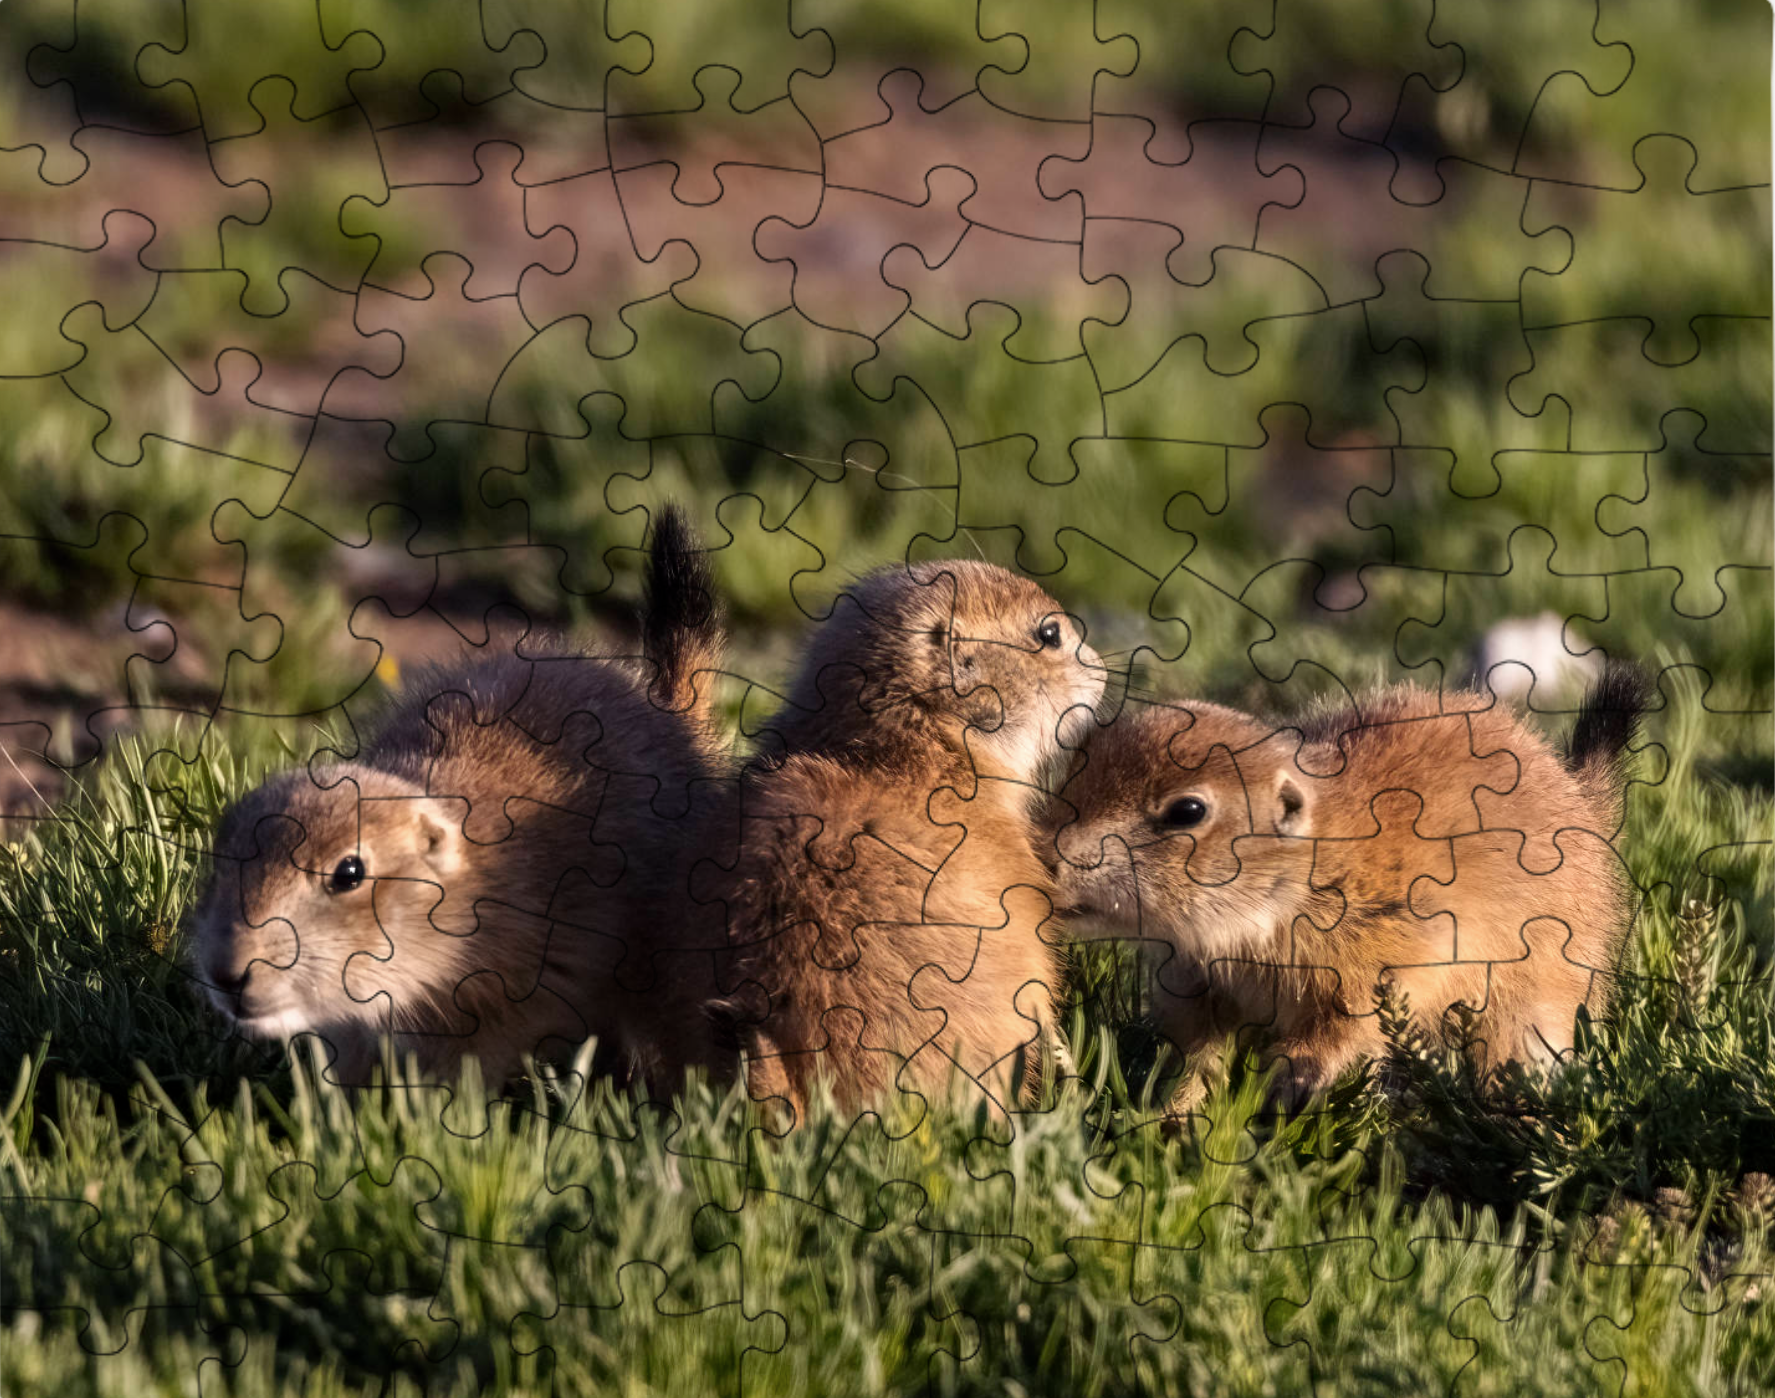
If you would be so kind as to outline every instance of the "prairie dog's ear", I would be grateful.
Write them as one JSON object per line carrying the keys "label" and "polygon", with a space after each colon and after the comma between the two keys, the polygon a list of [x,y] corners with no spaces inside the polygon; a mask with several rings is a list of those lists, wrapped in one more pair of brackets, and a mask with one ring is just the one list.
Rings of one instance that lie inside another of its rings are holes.
{"label": "prairie dog's ear", "polygon": [[1287,836],[1305,836],[1310,833],[1312,824],[1309,798],[1302,780],[1294,773],[1285,768],[1277,775],[1273,789],[1272,826],[1275,834]]}
{"label": "prairie dog's ear", "polygon": [[432,872],[441,877],[448,877],[456,873],[463,865],[466,853],[460,818],[449,803],[430,798],[413,801],[410,808],[416,852]]}

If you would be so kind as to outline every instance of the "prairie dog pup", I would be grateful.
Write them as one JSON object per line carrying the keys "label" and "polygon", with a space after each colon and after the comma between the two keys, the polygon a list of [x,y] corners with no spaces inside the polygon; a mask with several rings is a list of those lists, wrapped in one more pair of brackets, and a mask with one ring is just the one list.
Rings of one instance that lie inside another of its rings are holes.
{"label": "prairie dog pup", "polygon": [[703,866],[692,891],[699,900],[725,906],[731,958],[722,978],[735,993],[708,1008],[721,1034],[747,1047],[753,1097],[784,1096],[801,1114],[816,1076],[827,1074],[839,1099],[854,1107],[892,1084],[939,1087],[956,1064],[1002,1104],[1009,1072],[1051,1020],[1056,971],[1047,871],[1035,855],[1027,818],[1033,783],[1102,696],[1104,671],[1074,623],[1042,588],[1002,568],[953,560],[881,571],[863,580],[815,633],[777,729],[788,751],[748,772],[739,792],[739,853],[732,867]]}
{"label": "prairie dog pup", "polygon": [[397,699],[356,760],[277,775],[228,810],[217,832],[215,877],[194,914],[194,969],[216,1007],[241,1033],[268,1039],[315,1031],[333,1046],[340,1078],[359,1082],[378,1061],[381,1034],[432,1071],[446,1071],[466,1052],[480,1056],[493,1083],[519,1070],[524,1052],[563,1050],[593,1034],[630,1073],[665,1088],[687,1059],[709,1059],[694,1009],[714,988],[709,957],[673,956],[651,932],[665,894],[681,888],[689,862],[681,853],[689,803],[711,766],[706,686],[695,677],[718,663],[721,638],[706,571],[675,512],[665,510],[655,526],[643,662],[586,657],[546,639],[525,657],[512,651],[465,668],[423,674]]}
{"label": "prairie dog pup", "polygon": [[1621,820],[1624,754],[1645,703],[1645,682],[1634,669],[1613,666],[1588,694],[1563,760],[1535,731],[1486,696],[1396,687],[1282,728],[1220,705],[1187,703],[1129,713],[1087,742],[1057,803],[1058,903],[1086,929],[1147,940],[1160,963],[1153,993],[1160,1030],[1188,1054],[1247,1026],[1270,1030],[1296,1097],[1326,1084],[1358,1056],[1386,1048],[1371,996],[1384,977],[1408,996],[1414,1015],[1432,1024],[1457,1000],[1479,1010],[1484,1062],[1551,1061],[1571,1046],[1576,1007],[1596,1004],[1631,916],[1627,879],[1609,842]]}

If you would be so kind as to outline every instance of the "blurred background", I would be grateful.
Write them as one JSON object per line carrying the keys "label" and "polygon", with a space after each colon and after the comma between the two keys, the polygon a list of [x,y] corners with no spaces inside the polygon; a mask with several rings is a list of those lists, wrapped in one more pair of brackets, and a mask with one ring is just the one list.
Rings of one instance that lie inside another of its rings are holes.
{"label": "blurred background", "polygon": [[1762,3],[1472,5],[1247,3],[756,3],[212,4],[6,1],[0,19],[0,779],[9,813],[38,817],[113,731],[156,726],[182,760],[229,742],[305,758],[423,660],[508,643],[526,626],[574,628],[611,650],[629,643],[649,510],[666,498],[690,505],[733,604],[738,645],[726,702],[747,728],[777,700],[803,627],[855,574],[892,560],[981,555],[1037,576],[1148,684],[1272,709],[1386,677],[1452,684],[1489,669],[1500,692],[1558,711],[1605,651],[1672,665],[1667,696],[1695,708],[1717,771],[1767,789],[1771,668],[1769,7]]}

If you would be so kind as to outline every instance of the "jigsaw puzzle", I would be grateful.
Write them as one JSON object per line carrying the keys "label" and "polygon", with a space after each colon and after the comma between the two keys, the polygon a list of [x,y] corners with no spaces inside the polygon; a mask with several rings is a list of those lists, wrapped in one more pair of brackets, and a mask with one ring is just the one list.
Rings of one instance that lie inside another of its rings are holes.
{"label": "jigsaw puzzle", "polygon": [[1770,6],[1763,0],[899,0],[266,0],[0,0],[0,1394],[1755,1393],[1775,1389],[1775,534],[1771,418]]}

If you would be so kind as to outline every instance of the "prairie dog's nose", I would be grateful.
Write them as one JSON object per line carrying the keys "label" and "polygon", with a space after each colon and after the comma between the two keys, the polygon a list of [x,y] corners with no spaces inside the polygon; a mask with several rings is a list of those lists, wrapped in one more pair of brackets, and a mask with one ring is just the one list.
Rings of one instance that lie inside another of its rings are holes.
{"label": "prairie dog's nose", "polygon": [[219,991],[227,995],[238,997],[243,994],[257,972],[259,981],[265,978],[266,964],[263,950],[241,938],[234,938],[230,944],[216,949],[207,959],[205,973],[211,984]]}
{"label": "prairie dog's nose", "polygon": [[1061,827],[1055,834],[1054,847],[1064,865],[1083,870],[1094,869],[1102,865],[1105,859],[1103,832],[1075,822]]}
{"label": "prairie dog's nose", "polygon": [[251,1019],[270,1010],[280,997],[281,969],[270,964],[261,956],[233,959],[224,956],[211,966],[208,973],[214,999],[225,1012],[242,1019]]}
{"label": "prairie dog's nose", "polygon": [[216,965],[209,971],[209,979],[216,989],[228,996],[239,998],[244,991],[251,967],[235,970],[228,968],[224,965]]}
{"label": "prairie dog's nose", "polygon": [[203,975],[217,991],[227,996],[240,997],[254,988],[262,988],[275,977],[274,972],[289,968],[296,959],[295,929],[282,919],[273,919],[264,926],[249,931],[237,924],[210,949],[201,966]]}

